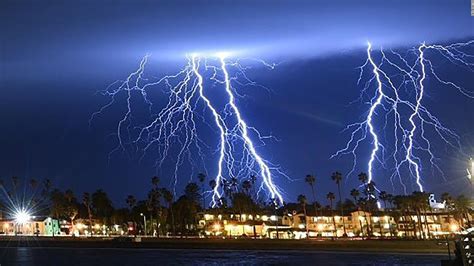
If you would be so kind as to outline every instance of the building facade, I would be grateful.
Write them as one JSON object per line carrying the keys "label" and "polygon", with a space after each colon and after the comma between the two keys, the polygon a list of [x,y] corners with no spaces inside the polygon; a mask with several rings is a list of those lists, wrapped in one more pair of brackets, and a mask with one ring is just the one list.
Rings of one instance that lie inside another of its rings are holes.
{"label": "building facade", "polygon": [[367,212],[358,210],[337,215],[335,212],[325,211],[318,213],[309,213],[305,216],[302,212],[287,213],[280,215],[264,215],[234,214],[230,213],[224,214],[206,213],[200,215],[198,228],[203,232],[202,236],[209,237],[215,236],[224,237],[247,237],[293,239],[316,238],[354,237],[363,238],[369,237],[386,238],[438,238],[457,233],[470,227],[471,214],[464,218],[457,218],[445,212],[434,211],[421,214],[413,213],[401,213],[387,211]]}
{"label": "building facade", "polygon": [[61,234],[58,220],[54,219],[47,217],[49,218],[43,219],[32,219],[29,221],[22,223],[17,223],[15,220],[9,219],[0,220],[0,235],[22,235],[53,236]]}

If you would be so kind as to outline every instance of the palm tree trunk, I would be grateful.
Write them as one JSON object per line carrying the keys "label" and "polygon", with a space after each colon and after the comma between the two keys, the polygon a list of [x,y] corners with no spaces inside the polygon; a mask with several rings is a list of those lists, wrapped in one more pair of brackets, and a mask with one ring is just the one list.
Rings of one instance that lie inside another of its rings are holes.
{"label": "palm tree trunk", "polygon": [[424,232],[423,227],[421,221],[421,216],[419,211],[417,208],[416,212],[417,220],[417,224],[420,231],[420,237],[423,238],[424,238]]}
{"label": "palm tree trunk", "polygon": [[162,215],[161,204],[159,204],[158,207],[158,211],[156,216],[157,218],[156,217],[157,223],[157,229],[156,227],[157,233],[157,238],[160,238],[161,222],[162,217],[160,216]]}
{"label": "palm tree trunk", "polygon": [[255,222],[256,216],[257,215],[254,209],[253,214],[253,233],[254,239],[257,239],[256,230],[256,224]]}
{"label": "palm tree trunk", "polygon": [[169,204],[169,208],[171,216],[172,228],[173,235],[176,235],[175,226],[175,222],[173,210],[172,206],[172,202],[170,203]]}
{"label": "palm tree trunk", "polygon": [[347,235],[344,219],[344,211],[342,199],[341,193],[341,189],[340,182],[337,182],[338,187],[338,191],[339,197],[341,208],[341,216],[343,227],[343,229],[344,235],[342,236],[346,237]]}
{"label": "palm tree trunk", "polygon": [[412,215],[409,214],[409,217],[410,223],[413,228],[413,236],[416,240],[418,238],[417,234],[418,230],[416,223],[413,219]]}
{"label": "palm tree trunk", "polygon": [[[308,240],[309,236],[309,232],[307,218],[306,204],[304,204],[303,207],[304,215],[305,219],[305,223],[306,237]],[[277,233],[278,235],[278,232]]]}
{"label": "palm tree trunk", "polygon": [[371,226],[372,224],[370,220],[372,218],[371,215],[367,216],[366,217],[365,212],[364,210],[364,215],[366,218],[367,232],[369,239],[372,235],[372,226]]}
{"label": "palm tree trunk", "polygon": [[332,200],[330,200],[331,214],[333,222],[334,230],[333,229],[334,233],[333,231],[335,237],[337,237],[337,230],[335,220],[333,209],[333,204]]}
{"label": "palm tree trunk", "polygon": [[364,233],[362,221],[359,219],[359,223],[361,228],[362,239],[364,237]]}
{"label": "palm tree trunk", "polygon": [[469,227],[471,227],[471,222],[469,216],[469,212],[465,212],[465,216]]}
{"label": "palm tree trunk", "polygon": [[[154,230],[153,215],[153,211],[150,212],[150,217],[151,231],[151,235],[154,235]],[[147,232],[144,233],[147,235]]]}
{"label": "palm tree trunk", "polygon": [[426,225],[427,233],[427,239],[431,238],[431,234],[428,221],[427,222],[427,217],[428,217],[426,209],[422,210],[424,211],[425,227]]}
{"label": "palm tree trunk", "polygon": [[[364,237],[364,233],[362,221],[359,218],[359,225],[360,223],[362,237]],[[357,204],[357,197],[354,196],[353,199],[354,197],[354,203]],[[360,205],[360,203],[358,207],[357,205],[358,209],[359,212],[362,209]],[[362,217],[365,217],[365,212],[364,214],[363,212],[364,216]]]}
{"label": "palm tree trunk", "polygon": [[379,216],[379,231],[382,238],[384,238],[382,224]]}
{"label": "palm tree trunk", "polygon": [[87,206],[89,220],[89,224],[90,236],[93,236],[92,223],[92,218],[91,211],[89,206]]}
{"label": "palm tree trunk", "polygon": [[207,209],[206,208],[206,204],[205,197],[204,193],[205,195],[204,183],[202,183],[202,194],[203,206],[203,210]]}
{"label": "palm tree trunk", "polygon": [[74,234],[74,220],[75,219],[71,218],[71,228],[73,231],[72,233]]}
{"label": "palm tree trunk", "polygon": [[[400,218],[402,222],[403,220],[404,229],[404,233],[405,231],[404,237],[408,238],[408,234],[406,226],[407,224],[407,219],[405,211],[402,207],[401,209],[401,216]],[[399,222],[395,221],[397,225],[397,230],[398,228],[398,223]]]}
{"label": "palm tree trunk", "polygon": [[312,193],[313,199],[313,205],[315,210],[315,214],[318,214],[318,210],[316,204],[316,199],[315,195],[314,184],[311,184]]}

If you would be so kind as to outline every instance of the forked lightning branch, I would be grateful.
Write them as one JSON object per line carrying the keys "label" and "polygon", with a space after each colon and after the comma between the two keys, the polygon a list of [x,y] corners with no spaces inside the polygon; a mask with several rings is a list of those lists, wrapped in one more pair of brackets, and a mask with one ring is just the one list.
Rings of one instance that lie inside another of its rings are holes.
{"label": "forked lightning branch", "polygon": [[[173,75],[168,75],[152,81],[145,74],[145,67],[150,57],[148,55],[143,58],[138,69],[132,73],[123,81],[115,82],[101,94],[110,97],[110,101],[94,114],[91,119],[104,112],[122,97],[126,103],[126,111],[118,122],[116,132],[118,146],[111,152],[133,150],[141,150],[142,156],[150,150],[158,150],[159,156],[155,164],[159,169],[171,155],[175,158],[173,174],[175,188],[180,177],[180,170],[184,164],[194,165],[205,162],[194,159],[206,157],[206,148],[214,144],[207,144],[200,134],[200,123],[216,132],[217,140],[212,152],[217,157],[213,169],[217,170],[209,175],[214,179],[211,204],[214,207],[221,204],[225,193],[227,184],[234,179],[240,180],[254,178],[260,183],[257,196],[281,206],[284,200],[281,192],[275,183],[275,177],[287,177],[278,167],[265,159],[259,151],[264,145],[264,140],[272,137],[261,135],[257,129],[251,126],[238,106],[238,99],[240,95],[237,91],[237,86],[258,85],[247,76],[246,71],[249,67],[243,65],[239,59],[232,60],[225,52],[208,56],[193,54],[187,55],[187,63],[182,70]],[[145,125],[135,124],[133,110],[137,101],[133,99],[138,95],[149,107],[151,120]],[[156,115],[151,111],[154,103],[149,96],[149,91],[165,87],[169,94],[167,103]],[[273,65],[257,60],[265,66],[273,68]],[[222,98],[217,100],[215,93]]]}
{"label": "forked lightning branch", "polygon": [[[406,53],[389,50],[373,51],[372,44],[368,43],[366,52],[367,60],[360,68],[359,85],[365,76],[366,80],[359,99],[368,105],[368,110],[362,121],[351,124],[346,127],[345,132],[349,132],[349,139],[345,146],[334,154],[331,158],[343,155],[351,155],[353,159],[353,164],[348,176],[354,173],[361,156],[361,149],[365,145],[370,149],[367,164],[358,168],[368,172],[368,182],[377,182],[386,176],[393,184],[398,181],[406,195],[412,188],[423,192],[425,184],[430,182],[429,178],[423,178],[423,175],[435,171],[445,178],[443,170],[439,165],[440,158],[433,147],[434,141],[444,143],[446,147],[466,156],[463,151],[460,137],[456,132],[445,125],[425,103],[427,91],[443,89],[456,90],[464,96],[474,100],[474,90],[454,81],[446,79],[444,74],[436,71],[436,61],[444,60],[462,71],[472,72],[474,68],[474,55],[472,51],[474,41],[446,45],[429,45],[424,43]],[[432,80],[431,84],[437,84],[428,86],[427,82],[428,78]]]}

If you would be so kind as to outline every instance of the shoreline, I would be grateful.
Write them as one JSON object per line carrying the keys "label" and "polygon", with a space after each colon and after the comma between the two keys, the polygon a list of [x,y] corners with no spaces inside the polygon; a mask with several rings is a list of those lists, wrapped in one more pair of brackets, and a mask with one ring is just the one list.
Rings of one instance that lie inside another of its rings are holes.
{"label": "shoreline", "polygon": [[[141,242],[131,242],[131,239],[89,238],[67,238],[59,237],[55,238],[47,237],[34,237],[18,236],[16,237],[0,237],[0,248],[17,248],[21,247],[42,248],[75,248],[79,249],[83,248],[106,249],[159,249],[164,250],[169,249],[182,250],[186,249],[197,250],[239,251],[246,250],[250,251],[254,250],[263,251],[291,251],[324,252],[377,253],[411,254],[416,255],[448,255],[447,246],[439,243],[443,241],[415,240],[312,240],[241,239],[205,239],[145,238],[141,238]],[[453,242],[450,243],[452,253],[454,248]]]}

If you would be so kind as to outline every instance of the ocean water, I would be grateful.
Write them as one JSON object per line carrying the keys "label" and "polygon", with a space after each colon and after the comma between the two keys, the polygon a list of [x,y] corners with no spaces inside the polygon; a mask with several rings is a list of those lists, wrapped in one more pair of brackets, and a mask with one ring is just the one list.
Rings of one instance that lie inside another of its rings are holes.
{"label": "ocean water", "polygon": [[13,265],[49,265],[53,266],[70,265],[99,266],[126,265],[254,265],[440,265],[440,259],[448,259],[443,255],[379,253],[374,254],[350,252],[290,251],[261,251],[257,250],[247,251],[234,251],[190,249],[117,249],[107,248],[101,249],[83,248],[39,248],[24,247],[12,248],[0,248],[0,266]]}

